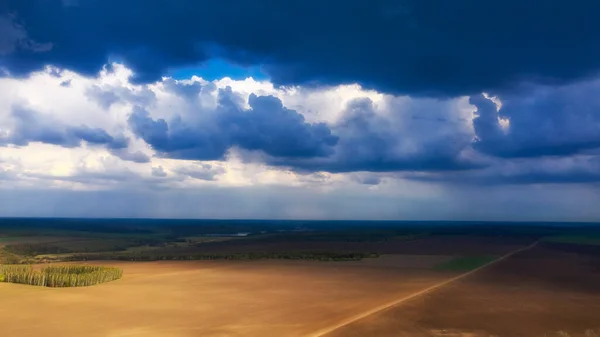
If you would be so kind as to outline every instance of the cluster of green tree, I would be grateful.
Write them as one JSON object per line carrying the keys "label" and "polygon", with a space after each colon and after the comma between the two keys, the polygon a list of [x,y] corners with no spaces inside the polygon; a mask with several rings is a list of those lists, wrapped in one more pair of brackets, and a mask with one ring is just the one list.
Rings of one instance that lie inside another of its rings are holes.
{"label": "cluster of green tree", "polygon": [[152,238],[128,238],[126,239],[105,239],[100,246],[94,242],[88,245],[84,244],[79,245],[75,245],[65,242],[61,244],[57,243],[32,243],[10,244],[3,247],[3,250],[8,253],[24,257],[51,254],[62,254],[73,253],[96,252],[123,251],[130,247],[149,245],[150,246],[161,246],[165,244],[165,241]]}
{"label": "cluster of green tree", "polygon": [[355,261],[379,256],[379,254],[354,252],[348,253],[324,252],[267,252],[237,253],[218,253],[184,254],[167,254],[159,252],[147,251],[149,252],[122,254],[81,254],[64,257],[64,259],[71,261],[94,260],[114,260],[137,261],[177,260],[255,260],[274,259],[297,260],[338,261]]}
{"label": "cluster of green tree", "polygon": [[406,239],[415,238],[418,236],[414,234],[406,234],[391,230],[386,231],[362,230],[351,230],[347,231],[326,231],[292,232],[286,232],[275,235],[263,236],[264,237],[259,236],[247,240],[252,240],[264,242],[279,242],[283,241],[290,242],[317,242],[321,241],[350,242],[381,242],[390,240],[401,236]]}
{"label": "cluster of green tree", "polygon": [[44,254],[55,254],[72,253],[73,251],[69,249],[56,245],[40,243],[28,244],[30,243],[22,243],[20,244],[14,244],[6,245],[4,248],[5,251],[14,254],[26,256],[32,256]]}
{"label": "cluster of green tree", "polygon": [[0,265],[0,282],[7,282],[52,287],[73,287],[88,286],[116,280],[122,277],[122,270],[118,268],[97,266],[78,266],[74,265],[64,266],[50,266],[35,271],[31,265]]}
{"label": "cluster of green tree", "polygon": [[4,248],[0,248],[0,265],[3,264],[16,264],[20,263],[21,259],[19,256],[14,254],[7,251]]}
{"label": "cluster of green tree", "polygon": [[33,271],[32,267],[28,265],[0,265],[0,282],[11,282],[14,278],[19,278],[23,275],[25,275]]}

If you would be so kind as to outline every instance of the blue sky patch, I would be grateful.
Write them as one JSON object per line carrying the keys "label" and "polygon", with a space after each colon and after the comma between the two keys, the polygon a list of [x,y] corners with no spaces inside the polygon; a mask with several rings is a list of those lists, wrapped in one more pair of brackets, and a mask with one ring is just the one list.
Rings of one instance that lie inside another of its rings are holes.
{"label": "blue sky patch", "polygon": [[234,64],[221,59],[212,59],[197,66],[176,68],[169,71],[168,76],[178,80],[189,79],[194,75],[209,81],[220,79],[224,77],[229,77],[235,80],[242,80],[251,77],[256,80],[267,80],[269,79],[267,75],[263,73],[260,66],[256,66],[246,67]]}

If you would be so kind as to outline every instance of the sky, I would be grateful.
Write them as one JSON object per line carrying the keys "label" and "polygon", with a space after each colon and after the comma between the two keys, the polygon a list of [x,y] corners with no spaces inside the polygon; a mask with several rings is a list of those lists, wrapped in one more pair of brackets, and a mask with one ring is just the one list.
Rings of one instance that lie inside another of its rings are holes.
{"label": "sky", "polygon": [[307,219],[556,221],[600,221],[600,72],[600,1],[467,0],[288,0],[224,0],[0,0],[0,216]]}

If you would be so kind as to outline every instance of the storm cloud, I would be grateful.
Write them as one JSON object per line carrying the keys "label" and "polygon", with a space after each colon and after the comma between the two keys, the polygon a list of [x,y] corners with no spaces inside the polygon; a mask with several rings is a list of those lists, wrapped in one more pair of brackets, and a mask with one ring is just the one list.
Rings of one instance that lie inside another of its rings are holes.
{"label": "storm cloud", "polygon": [[428,173],[424,172],[403,174],[403,178],[421,181],[445,184],[474,185],[486,186],[497,185],[514,185],[569,184],[594,184],[600,182],[600,157],[587,155],[569,157],[549,157],[541,159],[522,158],[499,162],[480,170],[465,172]]}
{"label": "storm cloud", "polygon": [[[600,181],[600,33],[600,2],[435,0],[227,1],[189,0],[9,0],[0,3],[0,197],[8,203],[0,215],[32,212],[11,201],[17,190],[24,201],[39,194],[25,189],[82,190],[64,197],[69,201],[57,214],[101,214],[127,215],[180,216],[328,217],[502,219],[597,219]],[[74,210],[70,202],[84,195],[94,201],[79,203],[86,211]],[[244,68],[260,77],[236,79]],[[138,207],[113,207],[137,199]],[[62,193],[48,192],[48,201]],[[40,193],[38,205],[47,203]]]}
{"label": "storm cloud", "polygon": [[76,126],[64,124],[64,123],[55,119],[50,115],[42,114],[25,105],[12,105],[11,112],[13,127],[3,134],[0,133],[0,146],[5,146],[12,145],[20,147],[28,146],[31,143],[41,143],[55,145],[66,148],[74,148],[81,147],[84,142],[89,146],[105,148],[107,151],[123,160],[139,163],[146,163],[150,161],[150,157],[139,151],[132,152],[128,149],[129,143],[129,139],[122,134],[114,135],[110,135],[105,129],[90,127],[86,125],[80,125]]}
{"label": "storm cloud", "polygon": [[13,130],[7,135],[0,137],[0,145],[13,144],[19,146],[26,146],[31,142],[37,142],[62,146],[68,148],[79,147],[83,141],[91,145],[100,145],[113,150],[122,149],[128,147],[128,139],[121,135],[117,136],[110,136],[105,130],[98,128],[92,128],[85,125],[75,126],[64,125],[54,119],[50,116],[43,115],[30,108],[20,105],[16,105],[12,107],[12,115],[14,119],[15,126]]}
{"label": "storm cloud", "polygon": [[472,136],[468,127],[468,121],[463,120],[457,112],[455,101],[418,99],[389,98],[387,102],[388,107],[379,112],[370,98],[352,100],[342,113],[340,120],[331,126],[332,131],[339,139],[331,156],[319,158],[295,158],[287,159],[273,158],[269,163],[273,165],[288,166],[299,170],[341,172],[367,171],[376,172],[405,171],[449,171],[474,169],[484,165],[465,155],[464,151],[470,147]]}
{"label": "storm cloud", "polygon": [[87,97],[94,101],[104,109],[109,109],[113,104],[122,103],[131,103],[143,106],[153,103],[156,98],[154,93],[145,86],[138,90],[134,90],[121,86],[110,86],[106,85],[104,86],[94,85],[87,88],[86,93]]}
{"label": "storm cloud", "polygon": [[[81,1],[67,7],[61,0],[9,0],[0,10],[4,13],[13,13],[17,23],[2,24],[4,38],[0,62],[15,76],[23,76],[48,64],[91,75],[99,71],[110,57],[119,59],[134,71],[133,80],[146,83],[158,80],[172,68],[197,65],[212,58],[221,58],[245,66],[260,65],[265,73],[278,85],[299,85],[355,83],[384,92],[444,96],[511,90],[521,80],[552,84],[565,83],[597,74],[600,69],[600,21],[596,18],[600,8],[599,1],[583,0],[576,3],[509,0],[496,1],[460,0],[455,1],[387,0],[278,1],[262,0],[249,2],[243,0],[221,1],[196,0],[166,1],[130,0]],[[24,36],[47,48],[20,48]]]}
{"label": "storm cloud", "polygon": [[217,167],[207,164],[199,164],[191,166],[183,167],[179,167],[174,170],[174,172],[183,176],[188,177],[195,179],[208,181],[212,181],[216,179],[216,176],[225,172],[224,168]]}
{"label": "storm cloud", "polygon": [[303,116],[295,111],[285,108],[279,99],[271,96],[262,96],[250,95],[248,102],[250,109],[246,110],[240,107],[236,101],[237,99],[230,87],[219,91],[217,110],[205,112],[206,118],[196,124],[187,124],[179,115],[169,122],[163,119],[153,120],[147,111],[137,106],[129,118],[129,124],[134,133],[141,138],[161,155],[169,158],[199,160],[223,160],[228,150],[234,146],[251,151],[258,150],[274,157],[320,157],[329,155],[338,140],[326,125],[321,123],[311,124],[306,122]]}
{"label": "storm cloud", "polygon": [[[490,155],[507,158],[554,156],[567,156],[600,147],[600,80],[591,80],[570,85],[558,86],[527,86],[517,93],[507,94],[498,96],[501,103],[499,109],[492,100],[481,95],[470,97],[470,103],[477,107],[477,117],[472,121],[478,139],[475,144],[475,148]],[[505,126],[501,125],[503,119]]]}

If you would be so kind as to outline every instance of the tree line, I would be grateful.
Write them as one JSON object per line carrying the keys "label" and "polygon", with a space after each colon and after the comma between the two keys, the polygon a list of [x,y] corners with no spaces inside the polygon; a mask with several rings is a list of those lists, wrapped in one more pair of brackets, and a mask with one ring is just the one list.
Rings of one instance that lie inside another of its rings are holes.
{"label": "tree line", "polygon": [[116,253],[98,254],[81,254],[62,257],[66,261],[104,260],[141,261],[176,260],[256,260],[273,259],[296,260],[335,261],[357,261],[366,258],[372,258],[380,256],[374,253],[351,252],[347,253],[327,252],[263,252],[241,253],[220,253],[170,254],[148,251],[149,252],[121,254]]}

